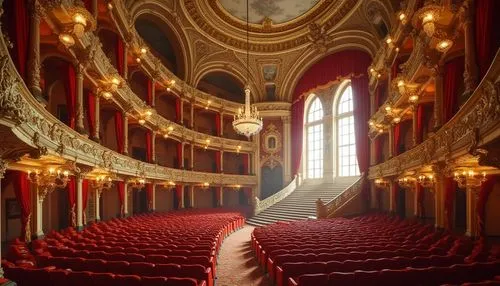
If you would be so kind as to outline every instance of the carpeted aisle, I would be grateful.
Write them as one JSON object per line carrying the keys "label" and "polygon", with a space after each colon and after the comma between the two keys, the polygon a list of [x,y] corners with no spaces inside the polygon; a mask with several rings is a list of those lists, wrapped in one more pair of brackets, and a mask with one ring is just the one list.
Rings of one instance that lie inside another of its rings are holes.
{"label": "carpeted aisle", "polygon": [[258,267],[257,262],[252,252],[250,241],[250,235],[254,228],[254,227],[246,225],[243,228],[235,232],[226,238],[223,243],[218,257],[217,274],[216,286],[270,286],[272,285],[268,278],[264,274],[263,269]]}

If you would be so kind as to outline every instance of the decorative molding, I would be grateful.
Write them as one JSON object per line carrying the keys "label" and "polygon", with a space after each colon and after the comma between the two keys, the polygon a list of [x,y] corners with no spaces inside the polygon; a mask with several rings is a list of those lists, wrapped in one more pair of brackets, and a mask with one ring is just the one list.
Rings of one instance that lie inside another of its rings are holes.
{"label": "decorative molding", "polygon": [[326,204],[320,199],[316,202],[316,208],[317,218],[329,218],[334,217],[339,209],[350,201],[355,197],[361,194],[361,192],[363,189],[364,185],[368,183],[365,173],[360,178],[345,190]]}

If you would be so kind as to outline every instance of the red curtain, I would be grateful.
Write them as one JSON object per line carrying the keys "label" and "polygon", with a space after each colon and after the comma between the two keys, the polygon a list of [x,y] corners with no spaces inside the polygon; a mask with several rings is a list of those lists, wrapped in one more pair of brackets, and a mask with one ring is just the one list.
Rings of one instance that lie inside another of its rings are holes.
{"label": "red curtain", "polygon": [[177,208],[180,209],[181,207],[182,198],[183,192],[183,186],[181,185],[176,185],[175,194],[177,201]]}
{"label": "red curtain", "polygon": [[151,106],[153,102],[153,93],[154,85],[152,80],[148,78],[147,81],[147,104]]}
{"label": "red curtain", "polygon": [[67,123],[70,128],[74,129],[76,120],[76,92],[77,94],[76,87],[76,74],[74,66],[69,63],[65,66],[67,67],[66,75],[67,77],[65,82],[66,96],[66,106],[68,117],[68,121]]}
{"label": "red curtain", "polygon": [[182,168],[183,164],[183,161],[184,159],[182,155],[183,153],[182,147],[183,149],[183,144],[179,142],[178,142],[176,146],[177,155],[178,163],[178,168]]}
{"label": "red curtain", "polygon": [[70,177],[70,179],[68,183],[66,188],[68,193],[69,211],[69,225],[72,227],[76,227],[76,181],[75,177]]}
{"label": "red curtain", "polygon": [[475,5],[476,5],[475,16],[475,42],[476,56],[479,69],[479,81],[483,78],[491,64],[494,56],[500,45],[500,17],[495,17],[494,11],[500,11],[500,1],[496,0],[476,0]]}
{"label": "red curtain", "polygon": [[117,152],[122,153],[124,153],[124,131],[123,120],[123,116],[122,112],[116,110],[114,118],[115,124],[116,139],[117,145]]}
{"label": "red curtain", "polygon": [[27,1],[23,0],[11,0],[4,2],[4,12],[2,17],[8,17],[8,24],[6,28],[9,30],[9,36],[14,45],[11,55],[18,72],[23,79],[26,79],[27,66],[27,62],[29,54],[29,47],[30,21],[28,13]]}
{"label": "red curtain", "polygon": [[148,211],[152,211],[153,209],[153,185],[151,184],[146,184],[146,193],[147,199]]}
{"label": "red curtain", "polygon": [[88,201],[89,185],[89,181],[86,179],[84,179],[82,183],[82,205],[83,219],[83,223],[85,226],[87,221],[86,216],[86,210]]}
{"label": "red curtain", "polygon": [[149,130],[147,131],[146,132],[146,157],[148,162],[152,162],[153,157],[152,154],[152,132],[154,131]]}
{"label": "red curtain", "polygon": [[476,209],[477,213],[478,233],[481,237],[485,236],[485,225],[486,205],[487,201],[490,194],[493,190],[496,183],[498,183],[498,176],[490,176],[481,186],[478,201],[477,199]]}
{"label": "red curtain", "polygon": [[220,151],[215,151],[215,160],[216,168],[216,172],[219,173],[221,172],[221,155]]}
{"label": "red curtain", "polygon": [[117,182],[118,200],[119,198],[120,208],[120,217],[123,217],[124,215],[125,205],[124,207],[125,193],[125,183],[120,181],[121,182]]}
{"label": "red curtain", "polygon": [[118,73],[122,76],[124,76],[125,66],[126,63],[125,63],[124,46],[125,48],[124,43],[120,36],[118,35],[117,34],[116,47],[116,51],[117,67]]}
{"label": "red curtain", "polygon": [[[314,89],[319,88],[337,80],[341,77],[350,77],[353,81],[353,92],[357,87],[358,93],[361,97],[365,96],[364,89],[361,85],[361,81],[367,81],[366,75],[361,77],[357,83],[357,77],[365,74],[368,67],[371,63],[371,57],[367,54],[361,51],[351,50],[347,50],[326,56],[316,63],[311,66],[302,76],[298,82],[293,93],[292,114],[292,170],[293,174],[298,174],[302,155],[304,115],[304,100]],[[358,102],[358,112],[363,113],[365,103]]]}
{"label": "red curtain", "polygon": [[96,119],[96,115],[95,104],[96,98],[93,92],[89,91],[88,90],[87,97],[87,102],[86,100],[87,105],[86,107],[87,113],[87,121],[89,129],[89,134],[90,132],[91,138],[94,134],[96,125],[95,126]]}
{"label": "red curtain", "polygon": [[370,115],[370,97],[368,89],[368,76],[362,76],[360,77],[351,78],[351,83],[353,95],[353,105],[354,125],[355,133],[356,151],[360,173],[364,173],[367,174],[369,166],[370,154],[370,140],[368,136],[369,130],[368,122]]}
{"label": "red curtain", "polygon": [[292,174],[295,175],[299,173],[302,156],[303,143],[304,115],[304,108],[305,100],[302,96],[298,101],[294,102],[291,108],[291,131],[292,135],[291,138],[291,142],[292,170]]}
{"label": "red curtain", "polygon": [[395,156],[399,154],[399,150],[401,133],[401,124],[395,124],[393,130],[393,147],[392,145],[393,151],[393,156]]}
{"label": "red curtain", "polygon": [[445,226],[446,229],[449,230],[453,229],[454,204],[455,197],[455,193],[457,190],[457,183],[452,179],[454,178],[445,178],[444,190],[445,194],[444,210]]}
{"label": "red curtain", "polygon": [[179,123],[181,120],[181,99],[177,97],[175,101],[175,113],[176,111],[175,115],[176,121]]}
{"label": "red curtain", "polygon": [[216,136],[221,136],[222,127],[221,124],[221,117],[220,113],[215,113],[215,124],[216,132]]}
{"label": "red curtain", "polygon": [[461,82],[463,82],[464,64],[464,57],[458,57],[448,62],[444,65],[444,76],[443,80],[444,82],[442,114],[443,118],[443,124],[449,121],[455,114],[458,108],[459,84]]}
{"label": "red curtain", "polygon": [[243,175],[248,175],[249,173],[249,154],[242,154],[243,164]]}
{"label": "red curtain", "polygon": [[29,242],[31,239],[30,223],[31,217],[31,201],[30,184],[26,173],[19,171],[8,171],[6,174],[4,184],[7,185],[8,183],[12,182],[16,199],[20,207],[21,211],[21,230],[20,239],[24,241]]}
{"label": "red curtain", "polygon": [[416,135],[417,144],[420,144],[423,140],[423,122],[424,110],[424,106],[425,105],[419,104],[417,108],[417,121],[416,128],[417,130]]}

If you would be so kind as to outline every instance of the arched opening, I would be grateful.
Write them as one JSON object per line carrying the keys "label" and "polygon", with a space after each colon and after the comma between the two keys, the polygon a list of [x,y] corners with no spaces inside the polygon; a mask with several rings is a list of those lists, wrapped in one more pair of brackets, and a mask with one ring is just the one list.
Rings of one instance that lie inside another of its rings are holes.
{"label": "arched opening", "polygon": [[306,117],[306,123],[305,127],[306,133],[306,147],[305,145],[306,153],[306,177],[310,179],[318,179],[323,177],[323,127],[323,106],[319,97],[314,97],[307,110]]}
{"label": "arched opening", "polygon": [[225,72],[219,71],[215,71],[206,74],[202,77],[197,86],[197,88],[212,95],[231,101],[241,103],[245,102],[244,86],[242,82],[241,82],[232,75]]}
{"label": "arched opening", "polygon": [[139,34],[149,46],[151,48],[151,52],[156,56],[161,59],[162,63],[179,78],[185,79],[184,57],[181,46],[174,32],[170,29],[168,25],[164,23],[159,24],[161,21],[149,15],[145,15],[144,17],[140,17],[135,23],[135,28]]}
{"label": "arched opening", "polygon": [[337,120],[337,156],[338,176],[360,176],[356,152],[356,147],[354,125],[354,123],[352,89],[350,84],[346,85],[341,93],[338,103],[336,114]]}
{"label": "arched opening", "polygon": [[120,72],[118,65],[119,49],[120,41],[121,41],[120,37],[116,32],[106,29],[99,29],[98,36],[102,45],[102,49],[113,66]]}
{"label": "arched opening", "polygon": [[150,81],[147,75],[146,75],[141,71],[136,71],[131,75],[129,83],[132,90],[140,99],[147,103],[149,102],[148,95],[149,94],[148,90],[150,82]]}

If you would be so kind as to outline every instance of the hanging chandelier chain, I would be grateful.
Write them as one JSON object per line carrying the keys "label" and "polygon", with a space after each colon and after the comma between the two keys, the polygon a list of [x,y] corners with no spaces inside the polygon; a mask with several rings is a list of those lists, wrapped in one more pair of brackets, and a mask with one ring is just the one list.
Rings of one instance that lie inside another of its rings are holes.
{"label": "hanging chandelier chain", "polygon": [[247,76],[246,83],[248,87],[249,85],[249,0],[246,0],[246,39],[247,43],[246,60],[246,66]]}

